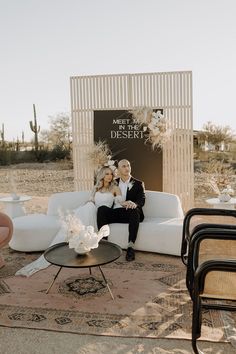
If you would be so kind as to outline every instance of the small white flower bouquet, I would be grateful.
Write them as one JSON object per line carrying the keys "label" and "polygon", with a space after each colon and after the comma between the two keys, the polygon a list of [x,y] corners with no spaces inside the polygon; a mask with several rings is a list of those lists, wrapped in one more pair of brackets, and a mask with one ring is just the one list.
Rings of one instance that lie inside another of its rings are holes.
{"label": "small white flower bouquet", "polygon": [[74,248],[78,254],[83,254],[88,252],[92,249],[97,248],[100,240],[104,237],[108,236],[110,232],[109,225],[105,225],[96,233],[93,226],[87,226],[83,225],[81,221],[76,216],[72,214],[68,214],[62,221],[62,225],[65,230],[67,235],[66,238],[66,242],[68,242],[70,248]]}
{"label": "small white flower bouquet", "polygon": [[234,190],[230,187],[232,186],[227,185],[227,187],[225,188],[219,193],[218,198],[221,202],[227,202],[232,198],[230,197],[234,194]]}
{"label": "small white flower bouquet", "polygon": [[232,189],[230,185],[227,185],[227,187],[221,191],[221,194],[227,194],[231,196],[234,194],[234,190]]}

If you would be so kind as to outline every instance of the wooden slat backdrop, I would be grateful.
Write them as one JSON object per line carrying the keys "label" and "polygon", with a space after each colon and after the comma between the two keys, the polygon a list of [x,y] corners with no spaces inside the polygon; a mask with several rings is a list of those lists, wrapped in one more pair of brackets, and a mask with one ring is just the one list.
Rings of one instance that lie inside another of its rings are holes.
{"label": "wooden slat backdrop", "polygon": [[71,103],[73,138],[73,156],[75,180],[75,190],[91,189],[93,185],[93,172],[86,158],[87,154],[93,143],[93,110],[128,110],[143,106],[148,106],[154,108],[163,108],[165,115],[169,120],[173,133],[171,139],[165,146],[163,150],[163,190],[167,192],[177,194],[181,199],[185,211],[194,206],[193,143],[192,106],[192,72],[189,71],[183,72],[149,73],[109,75],[89,76],[81,76],[71,77],[70,81],[71,87]]}

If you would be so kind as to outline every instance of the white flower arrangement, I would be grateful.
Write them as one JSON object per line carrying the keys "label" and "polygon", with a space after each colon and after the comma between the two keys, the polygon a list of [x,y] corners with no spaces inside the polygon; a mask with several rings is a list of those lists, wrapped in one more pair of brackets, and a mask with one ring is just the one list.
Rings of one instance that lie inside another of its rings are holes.
{"label": "white flower arrangement", "polygon": [[111,155],[109,155],[107,156],[108,160],[105,164],[104,162],[104,166],[106,166],[110,168],[114,171],[116,170],[115,161],[116,160],[111,160]]}
{"label": "white flower arrangement", "polygon": [[233,197],[234,191],[231,187],[230,185],[226,185],[228,186],[222,190],[218,196],[218,199],[222,202],[228,202],[231,198],[232,195]]}
{"label": "white flower arrangement", "polygon": [[109,226],[105,225],[96,233],[93,226],[87,226],[83,225],[79,218],[78,218],[73,214],[69,214],[64,218],[62,218],[62,226],[66,232],[66,242],[68,242],[70,248],[74,248],[77,253],[82,254],[89,252],[90,250],[98,247],[100,240],[104,237],[108,236],[110,232]]}
{"label": "white flower arrangement", "polygon": [[209,180],[209,184],[212,189],[217,195],[226,194],[230,195],[231,197],[234,193],[234,191],[229,184],[228,186],[227,184],[226,188],[225,188],[221,190],[219,186],[218,186],[216,181],[215,181],[214,178],[213,178]]}
{"label": "white flower arrangement", "polygon": [[162,149],[164,145],[170,138],[171,134],[171,130],[168,121],[161,112],[160,110],[154,111],[150,108],[146,107],[142,107],[135,110],[128,111],[132,114],[134,121],[142,127],[143,131],[147,133],[147,137],[146,141],[148,141],[152,144],[152,148],[155,149],[155,147]]}
{"label": "white flower arrangement", "polygon": [[230,185],[227,185],[227,187],[221,191],[221,194],[227,194],[231,196],[234,194],[234,190],[232,189]]}
{"label": "white flower arrangement", "polygon": [[222,202],[227,202],[232,198],[230,197],[234,194],[234,190],[233,190],[230,185],[226,185],[228,186],[221,191],[219,191],[218,195],[218,199]]}

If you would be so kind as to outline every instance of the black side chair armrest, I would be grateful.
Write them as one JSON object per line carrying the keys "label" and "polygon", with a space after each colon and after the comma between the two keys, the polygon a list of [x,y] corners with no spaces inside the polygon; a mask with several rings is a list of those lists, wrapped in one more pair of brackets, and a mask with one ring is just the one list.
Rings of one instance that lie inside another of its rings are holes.
{"label": "black side chair armrest", "polygon": [[190,240],[194,234],[199,231],[207,228],[222,229],[231,229],[236,231],[236,223],[235,225],[231,224],[224,224],[206,223],[201,223],[203,224],[199,224],[194,227],[190,235]]}
{"label": "black side chair armrest", "polygon": [[191,237],[190,232],[190,225],[191,219],[195,216],[219,216],[236,217],[236,210],[219,209],[205,208],[191,208],[186,214],[184,218],[183,225],[182,235],[181,256],[182,261],[186,266],[187,264],[187,256],[188,244]]}

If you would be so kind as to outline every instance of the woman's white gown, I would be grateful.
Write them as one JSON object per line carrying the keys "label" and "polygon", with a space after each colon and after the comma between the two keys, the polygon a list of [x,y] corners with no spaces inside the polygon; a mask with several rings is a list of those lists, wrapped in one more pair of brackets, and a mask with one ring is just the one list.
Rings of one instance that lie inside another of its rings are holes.
{"label": "woman's white gown", "polygon": [[[96,231],[97,229],[97,222],[96,218],[97,214],[97,208],[100,206],[105,205],[111,208],[114,202],[114,195],[110,192],[101,192],[99,191],[95,193],[94,199],[94,203],[90,201],[74,210],[74,215],[78,217],[85,226],[89,226],[89,225],[93,226]],[[36,272],[43,269],[47,268],[50,264],[44,257],[43,253],[40,257],[31,263],[25,266],[16,272],[15,275],[30,276]],[[66,235],[64,228],[61,228],[55,236],[52,242],[47,246],[49,247],[55,244],[65,241]]]}

